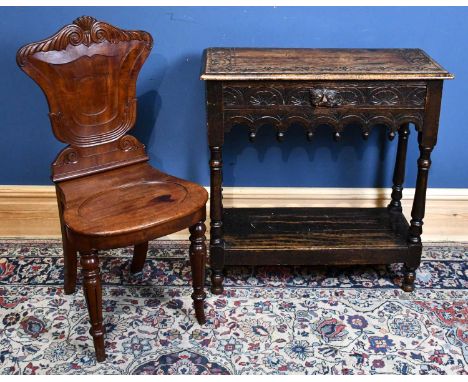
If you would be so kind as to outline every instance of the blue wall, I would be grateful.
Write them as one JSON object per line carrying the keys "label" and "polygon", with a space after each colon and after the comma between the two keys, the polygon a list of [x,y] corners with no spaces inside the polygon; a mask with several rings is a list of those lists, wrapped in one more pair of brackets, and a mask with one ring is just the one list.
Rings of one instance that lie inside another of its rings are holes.
{"label": "blue wall", "polygon": [[[2,7],[0,21],[0,100],[2,131],[0,142],[0,184],[49,184],[49,165],[62,146],[52,135],[47,115],[47,104],[39,88],[15,66],[15,52],[23,44],[47,37],[78,16],[88,14],[126,29],[142,29],[150,32],[155,39],[155,46],[140,75],[138,84],[139,114],[135,134],[147,144],[152,164],[169,173],[207,185],[209,181],[207,140],[205,128],[204,85],[199,79],[202,50],[210,46],[296,47],[420,47],[456,75],[456,79],[445,83],[438,145],[435,150],[429,185],[433,187],[468,187],[468,127],[466,123],[468,71],[468,8],[369,8],[346,7],[304,8],[151,7],[118,7],[10,8]],[[246,129],[232,132],[225,149],[225,186],[293,186],[360,187],[388,186],[391,182],[391,172],[396,143],[385,141],[383,133],[374,130],[368,142],[362,142],[358,130],[347,130],[341,143],[334,143],[327,129],[320,130],[312,143],[307,142],[300,128],[290,130],[284,143],[276,143],[273,132],[265,129],[259,133],[257,144],[248,143]],[[410,146],[407,186],[414,186],[416,170],[417,147],[413,131]]]}

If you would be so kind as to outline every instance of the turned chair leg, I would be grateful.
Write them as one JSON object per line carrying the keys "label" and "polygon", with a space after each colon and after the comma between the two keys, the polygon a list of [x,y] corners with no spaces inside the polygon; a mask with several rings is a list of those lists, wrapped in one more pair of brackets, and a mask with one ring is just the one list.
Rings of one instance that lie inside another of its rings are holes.
{"label": "turned chair leg", "polygon": [[131,273],[137,273],[142,271],[146,260],[148,248],[148,242],[144,242],[146,243],[141,243],[134,246],[134,252],[132,262],[130,267]]}
{"label": "turned chair leg", "polygon": [[204,291],[206,259],[207,254],[205,240],[205,235],[206,228],[204,222],[202,221],[190,227],[190,243],[191,241],[190,250],[190,258],[192,273],[192,280],[193,288],[192,299],[193,299],[196,317],[199,324],[204,324],[206,321],[204,309],[204,302],[206,295]]}
{"label": "turned chair leg", "polygon": [[102,291],[99,264],[97,253],[97,251],[80,253],[80,263],[82,267],[83,277],[83,288],[88,310],[91,327],[90,332],[93,338],[96,356],[98,362],[104,361],[106,357],[104,343],[104,332],[102,310]]}
{"label": "turned chair leg", "polygon": [[64,293],[68,295],[74,293],[76,289],[77,273],[77,252],[71,245],[66,237],[63,240],[64,269]]}

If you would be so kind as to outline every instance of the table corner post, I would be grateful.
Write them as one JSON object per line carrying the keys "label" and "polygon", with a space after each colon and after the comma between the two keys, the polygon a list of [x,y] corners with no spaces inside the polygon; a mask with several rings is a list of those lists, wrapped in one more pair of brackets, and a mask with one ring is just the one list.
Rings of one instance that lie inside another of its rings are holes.
{"label": "table corner post", "polygon": [[411,214],[410,226],[408,232],[408,236],[409,254],[411,258],[405,265],[405,272],[403,284],[403,289],[409,292],[414,290],[415,271],[419,267],[422,253],[422,245],[421,236],[423,231],[422,227],[425,213],[426,194],[428,183],[428,176],[431,163],[431,153],[437,141],[443,82],[442,80],[432,80],[427,82],[427,91],[423,123],[419,128],[418,137],[419,150],[420,154],[417,162],[418,168],[415,192]]}
{"label": "table corner post", "polygon": [[224,129],[222,103],[222,84],[218,81],[206,81],[206,103],[207,119],[208,139],[210,151],[210,160],[209,164],[210,170],[210,244],[211,290],[213,294],[223,294],[223,289],[224,247],[223,230],[222,180],[223,176],[222,150],[224,138]]}

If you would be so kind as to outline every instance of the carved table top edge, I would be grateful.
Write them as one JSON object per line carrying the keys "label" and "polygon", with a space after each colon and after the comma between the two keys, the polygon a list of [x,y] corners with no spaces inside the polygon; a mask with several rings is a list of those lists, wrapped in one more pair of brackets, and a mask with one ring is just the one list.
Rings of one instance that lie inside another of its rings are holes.
{"label": "carved table top edge", "polygon": [[335,80],[343,81],[352,80],[442,80],[453,79],[454,75],[446,70],[421,49],[326,49],[304,48],[206,48],[203,54],[203,65],[200,79],[209,81],[262,80]]}
{"label": "carved table top edge", "polygon": [[228,73],[224,74],[205,74],[205,73],[200,76],[200,80],[209,81],[246,81],[281,80],[305,80],[309,81],[320,80],[327,80],[334,81],[338,80],[342,81],[365,80],[447,80],[454,79],[454,75],[450,73],[443,74],[437,73],[426,73],[417,75],[413,73],[386,74],[378,73],[373,73],[361,74],[357,73],[337,74],[299,74],[295,73],[287,74],[282,73],[256,74],[232,74]]}

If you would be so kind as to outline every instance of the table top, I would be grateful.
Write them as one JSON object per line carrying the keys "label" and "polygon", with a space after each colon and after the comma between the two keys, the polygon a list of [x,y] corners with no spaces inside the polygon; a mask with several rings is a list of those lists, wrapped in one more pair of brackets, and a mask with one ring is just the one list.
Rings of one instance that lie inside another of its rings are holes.
{"label": "table top", "polygon": [[439,79],[451,79],[455,77],[447,71],[420,49],[323,49],[269,48],[207,48],[204,53],[204,64],[201,76],[201,80],[416,80]]}

